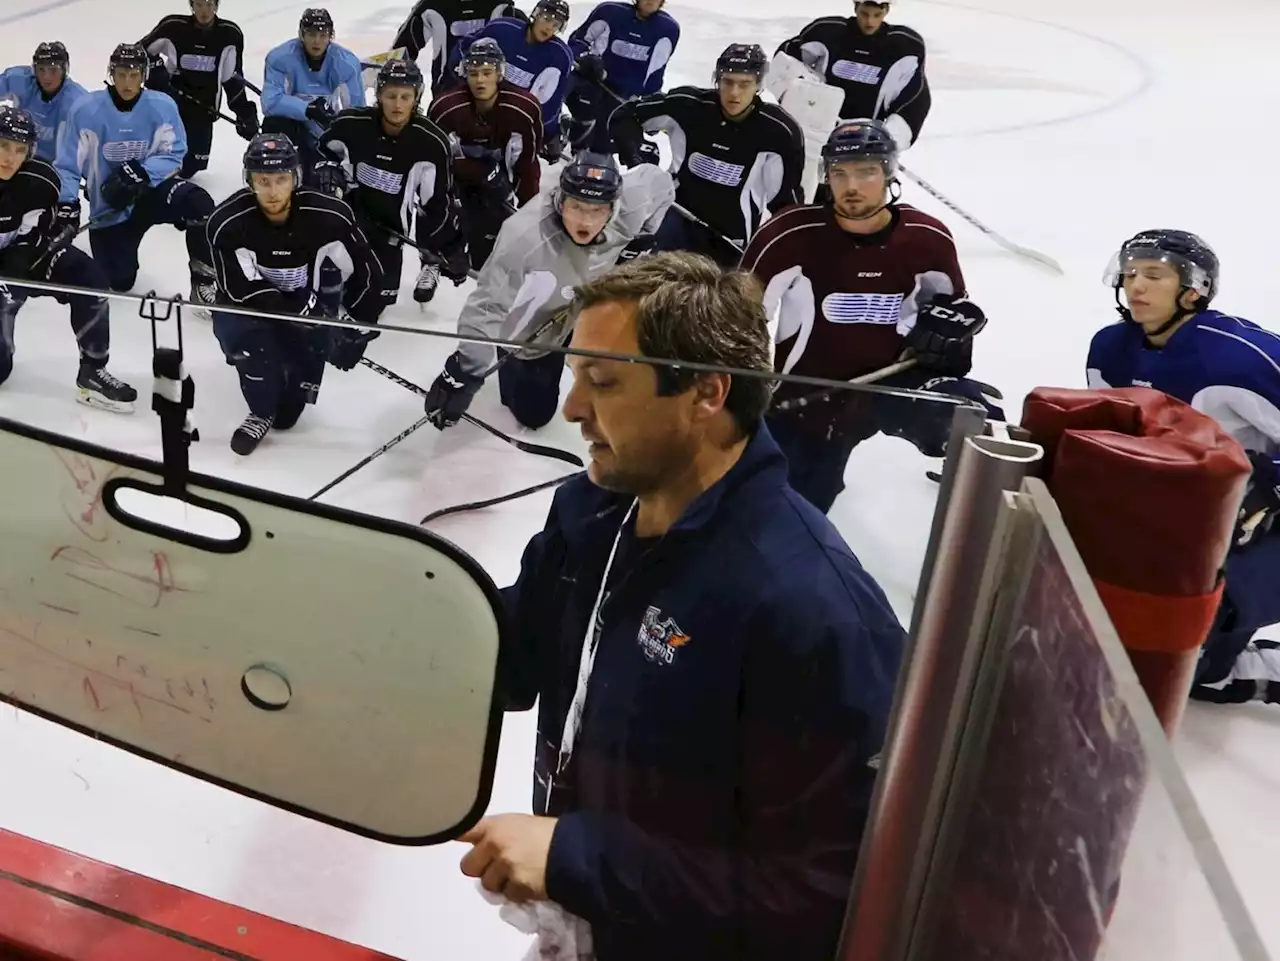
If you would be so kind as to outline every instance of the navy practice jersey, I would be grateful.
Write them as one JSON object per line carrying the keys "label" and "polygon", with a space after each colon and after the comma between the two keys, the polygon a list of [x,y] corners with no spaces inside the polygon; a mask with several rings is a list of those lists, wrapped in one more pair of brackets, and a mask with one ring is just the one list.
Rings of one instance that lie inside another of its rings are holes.
{"label": "navy practice jersey", "polygon": [[662,9],[645,18],[639,17],[634,3],[608,0],[598,5],[570,37],[569,45],[576,57],[589,52],[601,57],[606,71],[606,85],[623,99],[654,94],[662,89],[666,67],[679,39],[679,25],[671,15]]}

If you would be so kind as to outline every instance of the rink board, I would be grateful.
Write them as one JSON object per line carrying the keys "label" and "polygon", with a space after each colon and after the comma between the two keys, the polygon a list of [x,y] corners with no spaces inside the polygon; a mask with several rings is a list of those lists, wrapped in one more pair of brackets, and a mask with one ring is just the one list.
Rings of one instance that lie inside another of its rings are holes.
{"label": "rink board", "polygon": [[0,464],[4,465],[4,496],[0,500],[0,699],[223,787],[364,836],[399,844],[426,845],[454,838],[478,819],[489,800],[501,721],[494,697],[500,642],[499,594],[479,565],[452,544],[421,529],[192,474],[170,524],[202,514],[181,533],[133,519],[122,508],[141,486],[161,484],[161,466],[0,419]]}

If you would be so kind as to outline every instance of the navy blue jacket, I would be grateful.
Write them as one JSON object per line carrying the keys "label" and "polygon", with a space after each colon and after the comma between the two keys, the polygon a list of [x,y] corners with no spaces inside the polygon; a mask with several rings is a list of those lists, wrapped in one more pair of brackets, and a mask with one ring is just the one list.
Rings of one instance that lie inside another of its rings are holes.
{"label": "navy blue jacket", "polygon": [[[830,960],[835,952],[905,641],[904,633],[883,594],[824,516],[786,485],[787,462],[763,425],[728,474],[693,502],[664,538],[616,578],[601,611],[602,631],[581,727],[564,789],[556,788],[548,814],[559,816],[546,871],[549,898],[591,923],[598,961]],[[585,632],[609,552],[632,498],[602,490],[583,477],[566,483],[556,494],[545,529],[529,543],[517,583],[505,591],[514,639],[500,669],[509,710],[528,709],[541,698],[533,809],[542,813],[547,778],[555,769],[565,715],[573,696]]]}

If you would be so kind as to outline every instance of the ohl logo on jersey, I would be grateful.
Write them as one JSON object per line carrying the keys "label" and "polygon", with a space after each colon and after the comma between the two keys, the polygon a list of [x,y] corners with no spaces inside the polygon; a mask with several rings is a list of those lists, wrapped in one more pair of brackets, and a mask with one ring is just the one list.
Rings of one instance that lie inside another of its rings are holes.
{"label": "ohl logo on jersey", "polygon": [[677,651],[688,644],[691,638],[679,628],[673,618],[662,619],[661,611],[657,607],[649,606],[646,611],[638,635],[639,646],[646,659],[661,664],[670,664],[674,662]]}
{"label": "ohl logo on jersey", "polygon": [[820,302],[823,315],[830,323],[843,324],[866,324],[887,325],[899,323],[904,294],[836,292],[828,295]]}

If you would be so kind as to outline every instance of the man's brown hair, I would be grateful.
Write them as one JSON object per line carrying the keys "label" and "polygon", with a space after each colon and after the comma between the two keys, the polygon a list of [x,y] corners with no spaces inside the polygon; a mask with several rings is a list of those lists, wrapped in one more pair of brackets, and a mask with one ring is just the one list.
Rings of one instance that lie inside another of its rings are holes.
{"label": "man's brown hair", "polygon": [[[617,267],[593,281],[575,288],[574,312],[605,302],[635,302],[638,343],[642,356],[711,365],[752,372],[771,373],[770,341],[761,288],[754,276],[744,271],[724,271],[709,258],[685,252],[669,252],[643,257]],[[771,399],[772,379],[758,376],[732,376],[726,407],[743,434],[753,434]],[[667,396],[687,391],[703,373],[666,365],[654,365],[658,380],[658,395]]]}

